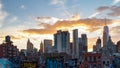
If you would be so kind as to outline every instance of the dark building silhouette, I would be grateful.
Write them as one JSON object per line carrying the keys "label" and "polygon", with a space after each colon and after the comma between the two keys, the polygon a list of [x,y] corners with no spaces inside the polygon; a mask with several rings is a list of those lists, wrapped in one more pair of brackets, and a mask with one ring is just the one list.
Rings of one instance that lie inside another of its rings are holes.
{"label": "dark building silhouette", "polygon": [[112,41],[110,36],[109,39],[107,43],[105,43],[107,44],[102,47],[102,52],[103,56],[112,56],[115,52],[116,54],[117,50],[116,46]]}
{"label": "dark building silhouette", "polygon": [[40,47],[40,48],[39,52],[42,53],[44,52],[44,46],[41,40]]}
{"label": "dark building silhouette", "polygon": [[12,41],[11,40],[10,36],[6,36],[5,38],[5,42],[1,44],[0,45],[0,51],[1,49],[0,53],[0,57],[3,58],[8,58],[17,57],[19,53],[19,51],[17,47],[18,46],[14,46]]}
{"label": "dark building silhouette", "polygon": [[67,52],[65,53],[70,54],[70,35],[68,31],[64,31],[58,30],[56,34],[54,34],[54,46],[57,50],[59,53],[63,52]]}
{"label": "dark building silhouette", "polygon": [[73,32],[73,58],[79,58],[79,42],[78,39],[79,41],[78,36],[78,29],[74,29]]}
{"label": "dark building silhouette", "polygon": [[27,56],[31,56],[33,53],[33,45],[29,39],[28,38],[27,45]]}
{"label": "dark building silhouette", "polygon": [[101,52],[101,39],[99,37],[96,42],[96,44],[97,45],[93,46],[93,51],[96,52]]}
{"label": "dark building silhouette", "polygon": [[83,45],[83,51],[86,52],[87,52],[88,48],[88,46],[87,35],[85,34],[81,34],[81,38]]}

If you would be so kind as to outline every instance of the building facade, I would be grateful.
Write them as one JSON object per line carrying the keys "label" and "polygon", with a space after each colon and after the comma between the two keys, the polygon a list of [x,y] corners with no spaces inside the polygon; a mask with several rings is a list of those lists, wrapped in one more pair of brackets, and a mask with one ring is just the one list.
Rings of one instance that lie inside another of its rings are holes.
{"label": "building facade", "polygon": [[101,53],[97,53],[87,52],[89,53],[84,53],[83,56],[83,63],[82,61],[79,67],[82,68],[103,68],[102,58],[102,54]]}
{"label": "building facade", "polygon": [[46,39],[44,41],[44,53],[48,53],[52,52],[52,40]]}
{"label": "building facade", "polygon": [[0,57],[3,58],[8,58],[17,57],[19,55],[19,51],[17,47],[18,46],[14,46],[12,41],[11,40],[10,36],[6,36],[5,38],[5,42],[1,44],[0,45],[0,51],[1,49],[0,53]]}

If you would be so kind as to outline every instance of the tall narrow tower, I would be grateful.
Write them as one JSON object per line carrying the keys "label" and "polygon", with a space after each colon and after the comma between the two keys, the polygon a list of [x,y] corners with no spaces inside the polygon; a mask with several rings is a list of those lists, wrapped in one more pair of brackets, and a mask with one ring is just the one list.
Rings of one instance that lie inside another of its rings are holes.
{"label": "tall narrow tower", "polygon": [[78,48],[79,44],[78,33],[78,29],[74,29],[76,30],[73,30],[73,58],[78,58],[79,56],[79,48],[78,50],[79,46]]}
{"label": "tall narrow tower", "polygon": [[44,51],[44,46],[41,40],[40,47],[40,52],[43,53]]}
{"label": "tall narrow tower", "polygon": [[109,39],[109,29],[107,25],[106,24],[106,18],[105,21],[105,25],[103,31],[103,45],[104,47],[107,43]]}
{"label": "tall narrow tower", "polygon": [[27,54],[28,56],[32,55],[33,51],[33,45],[28,38],[27,45]]}
{"label": "tall narrow tower", "polygon": [[87,45],[88,47],[87,35],[85,34],[81,34],[82,41],[83,45],[83,52],[87,52],[88,48]]}

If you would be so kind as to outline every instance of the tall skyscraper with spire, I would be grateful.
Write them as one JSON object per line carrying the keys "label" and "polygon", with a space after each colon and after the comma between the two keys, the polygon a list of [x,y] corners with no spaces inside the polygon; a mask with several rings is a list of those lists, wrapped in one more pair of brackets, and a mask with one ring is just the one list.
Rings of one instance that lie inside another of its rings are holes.
{"label": "tall skyscraper with spire", "polygon": [[33,51],[33,45],[28,38],[27,45],[27,54],[28,56],[32,55]]}
{"label": "tall skyscraper with spire", "polygon": [[40,53],[43,53],[44,51],[44,46],[41,40],[40,47]]}
{"label": "tall skyscraper with spire", "polygon": [[105,25],[103,31],[103,45],[104,47],[107,43],[109,39],[109,29],[107,25],[106,24],[106,18],[105,21]]}

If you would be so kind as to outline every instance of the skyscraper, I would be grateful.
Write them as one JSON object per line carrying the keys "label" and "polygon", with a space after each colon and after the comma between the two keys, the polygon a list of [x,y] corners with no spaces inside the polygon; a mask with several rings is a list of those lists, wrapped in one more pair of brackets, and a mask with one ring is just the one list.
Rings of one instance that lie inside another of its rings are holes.
{"label": "skyscraper", "polygon": [[32,55],[33,51],[33,45],[28,38],[27,45],[27,56],[28,56]]}
{"label": "skyscraper", "polygon": [[88,46],[87,35],[85,34],[81,34],[81,37],[83,45],[83,52],[87,52],[88,48]]}
{"label": "skyscraper", "polygon": [[54,45],[58,52],[62,52],[62,31],[60,30],[59,29],[55,35],[54,33]]}
{"label": "skyscraper", "polygon": [[101,39],[99,37],[96,42],[96,44],[93,49],[93,51],[98,52],[100,52],[101,46]]}
{"label": "skyscraper", "polygon": [[70,52],[70,35],[68,31],[63,31],[59,30],[59,32],[58,30],[56,34],[54,34],[54,43],[56,49],[57,47],[58,52],[65,52],[69,54]]}
{"label": "skyscraper", "polygon": [[107,43],[109,39],[109,30],[108,26],[104,26],[103,33],[103,45],[104,47]]}
{"label": "skyscraper", "polygon": [[52,46],[52,40],[46,39],[44,41],[44,53],[48,53],[51,52]]}
{"label": "skyscraper", "polygon": [[84,46],[83,45],[82,38],[79,38],[79,59],[82,60],[82,56],[84,52],[83,50]]}
{"label": "skyscraper", "polygon": [[103,56],[112,56],[115,52],[116,54],[117,50],[116,46],[112,41],[111,37],[109,36],[108,42],[106,43],[107,44],[102,47],[102,52]]}
{"label": "skyscraper", "polygon": [[78,35],[78,29],[74,29],[73,32],[73,58],[78,58],[79,56],[79,48],[78,45],[79,47]]}
{"label": "skyscraper", "polygon": [[68,31],[63,31],[62,34],[62,50],[68,54],[70,54],[70,35]]}
{"label": "skyscraper", "polygon": [[44,52],[44,46],[41,40],[40,47],[40,51],[39,49],[40,53],[42,53]]}

